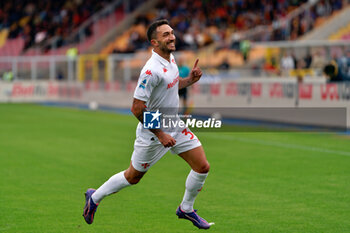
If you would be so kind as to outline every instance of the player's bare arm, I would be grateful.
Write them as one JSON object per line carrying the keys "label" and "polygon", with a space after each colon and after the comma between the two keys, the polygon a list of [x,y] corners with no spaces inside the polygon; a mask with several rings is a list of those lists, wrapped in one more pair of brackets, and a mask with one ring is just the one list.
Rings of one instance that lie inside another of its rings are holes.
{"label": "player's bare arm", "polygon": [[[151,132],[155,134],[164,147],[171,147],[175,145],[176,144],[176,140],[168,134],[164,133],[161,129],[149,129]],[[131,110],[135,117],[142,123],[143,123],[143,114],[146,110],[145,101],[144,101],[134,98]]]}
{"label": "player's bare arm", "polygon": [[186,78],[182,79],[179,80],[179,89],[185,88],[193,84],[198,81],[201,77],[202,76],[202,72],[200,68],[197,66],[199,59],[197,59],[190,73],[190,76]]}
{"label": "player's bare arm", "polygon": [[138,120],[142,123],[143,123],[143,114],[145,110],[145,101],[139,100],[135,98],[134,97],[132,106],[131,111]]}

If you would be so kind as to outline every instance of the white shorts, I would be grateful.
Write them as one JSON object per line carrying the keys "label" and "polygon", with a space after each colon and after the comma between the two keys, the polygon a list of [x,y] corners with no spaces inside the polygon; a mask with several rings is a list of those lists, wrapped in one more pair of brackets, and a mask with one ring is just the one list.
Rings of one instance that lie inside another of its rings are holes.
{"label": "white shorts", "polygon": [[188,151],[202,145],[194,133],[192,133],[187,127],[184,131],[176,133],[173,137],[176,141],[176,143],[173,147],[169,148],[169,147],[166,148],[161,144],[156,136],[150,138],[144,137],[137,135],[134,145],[134,149],[131,160],[133,167],[137,170],[141,172],[145,172],[164,156],[169,150],[175,154],[179,154]]}

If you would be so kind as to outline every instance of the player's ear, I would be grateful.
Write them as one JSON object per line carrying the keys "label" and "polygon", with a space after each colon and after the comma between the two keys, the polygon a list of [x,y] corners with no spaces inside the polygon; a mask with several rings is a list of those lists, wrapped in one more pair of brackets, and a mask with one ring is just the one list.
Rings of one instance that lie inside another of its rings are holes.
{"label": "player's ear", "polygon": [[159,44],[157,40],[156,39],[152,39],[151,42],[151,44],[155,47],[157,47]]}

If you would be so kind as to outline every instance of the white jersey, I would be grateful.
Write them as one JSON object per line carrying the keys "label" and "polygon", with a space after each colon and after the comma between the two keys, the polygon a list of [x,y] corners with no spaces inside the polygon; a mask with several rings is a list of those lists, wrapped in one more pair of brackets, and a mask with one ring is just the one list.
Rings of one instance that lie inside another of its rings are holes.
{"label": "white jersey", "polygon": [[[178,86],[179,84],[179,71],[174,58],[174,57],[171,53],[170,58],[170,62],[160,56],[156,52],[152,51],[152,55],[145,65],[141,71],[139,79],[134,94],[134,98],[144,101],[146,106],[146,111],[155,111],[162,108],[172,108],[177,110],[179,106]],[[138,123],[137,132],[138,135],[142,134],[142,136],[155,136],[148,129],[144,129],[142,124]]]}

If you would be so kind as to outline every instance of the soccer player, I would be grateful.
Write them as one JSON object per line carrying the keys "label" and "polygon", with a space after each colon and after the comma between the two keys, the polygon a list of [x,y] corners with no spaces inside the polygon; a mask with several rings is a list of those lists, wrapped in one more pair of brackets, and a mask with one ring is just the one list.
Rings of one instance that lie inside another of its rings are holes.
{"label": "soccer player", "polygon": [[192,168],[187,178],[185,187],[186,187],[183,199],[175,214],[180,218],[186,219],[190,221],[197,227],[201,229],[208,229],[211,225],[194,211],[193,207],[195,199],[202,188],[209,171],[209,164],[206,158],[202,145],[196,136],[187,128],[181,131],[177,130],[167,131],[166,132],[161,129],[147,129],[143,127],[143,122],[144,112],[151,110],[159,109],[164,107],[178,109],[179,105],[178,89],[184,88],[198,81],[201,77],[202,73],[201,69],[197,67],[198,58],[188,78],[183,79],[178,77],[179,73],[174,57],[172,53],[175,49],[175,38],[174,31],[170,26],[167,20],[159,20],[151,24],[147,32],[147,36],[153,48],[152,55],[143,68],[141,72],[137,86],[134,93],[134,98],[131,111],[137,118],[140,122],[136,131],[136,138],[129,168],[114,175],[96,190],[91,188],[86,191],[85,196],[86,202],[83,213],[85,221],[90,225],[93,221],[94,215],[99,204],[104,197],[117,192],[124,188],[138,183],[150,167],[154,165],[166,152],[170,150],[184,159]]}

